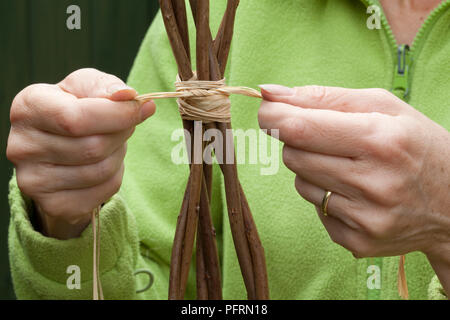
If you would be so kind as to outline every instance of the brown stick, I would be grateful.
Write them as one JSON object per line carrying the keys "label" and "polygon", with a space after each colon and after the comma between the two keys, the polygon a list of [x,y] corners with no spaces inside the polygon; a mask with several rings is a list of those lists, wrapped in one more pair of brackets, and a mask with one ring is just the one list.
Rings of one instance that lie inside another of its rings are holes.
{"label": "brown stick", "polygon": [[211,217],[209,202],[209,198],[207,192],[207,186],[205,180],[203,180],[203,185],[201,199],[201,207],[199,221],[201,245],[203,253],[204,264],[206,272],[209,299],[214,300],[222,300],[221,283],[221,278],[218,254],[216,242],[216,236]]}
{"label": "brown stick", "polygon": [[[213,41],[211,31],[209,27],[208,27],[205,35],[208,39],[209,49],[209,57],[210,75],[210,79],[208,80],[220,80],[222,79],[220,70],[219,65],[217,61],[217,53],[214,49]],[[193,14],[195,24],[198,28],[197,5],[197,0],[190,0],[192,14]]]}
{"label": "brown stick", "polygon": [[207,274],[205,268],[203,251],[202,246],[201,234],[200,229],[201,229],[200,222],[199,218],[199,224],[197,229],[196,250],[196,264],[197,296],[197,300],[208,300],[209,296],[208,294],[207,279]]}
{"label": "brown stick", "polygon": [[200,199],[203,177],[203,169],[201,159],[203,151],[202,143],[198,143],[194,136],[192,158],[194,162],[191,165],[191,174],[192,178],[190,186],[190,197],[189,201],[185,235],[184,240],[184,247],[181,264],[180,287],[180,293],[179,291],[180,298],[184,297],[192,256],[196,230],[200,208]]}
{"label": "brown stick", "polygon": [[[203,169],[207,175],[203,184],[201,199],[200,223],[201,231],[201,243],[203,251],[204,264],[207,272],[207,279],[209,299],[222,299],[220,279],[220,272],[218,258],[218,253],[215,238],[215,231],[212,224],[209,202],[210,198],[212,175],[210,166]],[[199,80],[210,80],[210,72],[209,56],[211,44],[211,35],[209,23],[209,0],[197,0],[194,8],[197,31],[197,75]]]}
{"label": "brown stick", "polygon": [[[252,256],[253,268],[255,280],[256,299],[269,299],[269,292],[266,265],[264,250],[259,237],[248,203],[241,185],[239,182],[240,197],[241,195],[242,210],[248,242]],[[224,72],[227,64],[231,41],[233,34],[233,29],[235,18],[237,8],[239,4],[239,0],[229,0],[227,4],[227,9],[215,40],[214,47],[218,55],[218,59],[221,67],[221,71]]]}
{"label": "brown stick", "polygon": [[[225,180],[225,185],[227,197],[227,205],[229,214],[230,224],[238,258],[246,287],[249,299],[256,299],[255,282],[253,263],[249,245],[245,235],[245,231],[241,195],[235,161],[231,164],[226,164],[221,165]],[[237,8],[239,1],[233,0],[229,0],[227,4],[227,8],[213,47],[217,58],[218,65],[220,65],[220,79],[223,78],[227,62],[230,45],[233,33],[233,27]],[[228,141],[230,145],[226,145],[227,129],[231,129],[231,124],[216,123],[224,138],[224,143],[223,160],[226,161],[226,154],[235,148],[232,140]],[[220,51],[225,49],[225,53]]]}
{"label": "brown stick", "polygon": [[239,184],[242,205],[242,209],[246,233],[252,257],[254,274],[255,276],[255,287],[256,299],[261,300],[269,300],[269,291],[267,271],[265,255],[263,247],[254,221],[245,195],[241,184]]}
{"label": "brown stick", "polygon": [[246,236],[243,219],[237,170],[235,163],[227,163],[227,153],[235,149],[231,139],[227,139],[227,129],[232,127],[229,123],[217,123],[217,127],[224,138],[223,157],[224,162],[221,166],[223,172],[225,184],[227,206],[231,230],[236,251],[241,270],[248,295],[248,299],[252,300],[256,299],[252,261],[248,242]]}
{"label": "brown stick", "polygon": [[[178,216],[176,229],[173,244],[171,258],[171,264],[169,282],[169,299],[172,300],[179,299],[178,295],[180,284],[180,279],[181,259],[183,247],[183,241],[185,233],[186,227],[187,213],[188,207],[188,203],[190,195],[189,188],[186,188],[179,216]],[[190,175],[187,185],[189,187],[191,177]]]}
{"label": "brown stick", "polygon": [[159,0],[161,9],[162,15],[169,39],[175,58],[178,68],[178,72],[182,80],[188,80],[192,78],[193,74],[192,72],[190,60],[188,56],[182,39],[178,28],[172,5],[171,0]]}
{"label": "brown stick", "polygon": [[196,22],[197,45],[196,49],[197,65],[197,76],[199,80],[210,80],[209,65],[209,46],[210,42],[207,35],[210,35],[209,16],[209,0],[197,0],[196,9]]}
{"label": "brown stick", "polygon": [[190,51],[189,33],[187,17],[186,10],[185,0],[172,0],[172,5],[176,21],[180,36],[184,46],[189,62],[191,58]]}
{"label": "brown stick", "polygon": [[237,9],[239,5],[239,0],[228,0],[225,14],[219,29],[218,33],[214,42],[214,49],[218,59],[220,67],[220,71],[223,77],[225,73],[226,66],[228,61],[228,57],[231,45],[234,29],[235,18]]}
{"label": "brown stick", "polygon": [[[244,280],[250,300],[256,298],[254,287],[254,282],[252,262],[251,256],[247,241],[245,238],[244,225],[239,197],[240,192],[237,188],[238,184],[233,182],[238,182],[237,177],[237,170],[235,165],[228,166],[224,171],[227,200],[227,205],[229,209],[230,222],[236,249]],[[232,32],[232,23],[230,26],[230,21],[233,22],[238,2],[230,1],[224,19],[225,23],[221,24],[226,28],[223,31],[231,42]],[[212,43],[210,43],[210,67],[211,75],[210,80],[219,80],[223,78],[219,68],[219,63],[213,49]],[[199,23],[198,8],[197,1],[191,0],[191,6],[194,17],[197,16],[197,29]],[[230,145],[225,146],[224,150],[234,150],[234,145],[231,141]],[[221,56],[222,59],[227,59],[228,55],[227,53]],[[225,50],[229,50],[229,46],[223,46]],[[209,32],[208,40],[211,40],[211,33]],[[226,67],[226,60],[221,64]],[[213,126],[224,126],[217,123]],[[222,133],[225,138],[224,129]],[[230,214],[230,212],[235,212],[235,214]],[[236,175],[232,174],[236,171]]]}
{"label": "brown stick", "polygon": [[[187,200],[186,226],[184,230],[180,230],[178,238],[175,238],[174,245],[179,246],[182,240],[182,247],[181,254],[175,257],[175,261],[171,264],[171,268],[174,268],[171,279],[172,281],[169,286],[169,299],[183,299],[188,278],[189,266],[191,261],[196,228],[198,215],[202,176],[202,166],[201,165],[192,165],[186,192],[189,196]],[[175,16],[171,0],[160,0],[160,5],[169,40],[177,63],[180,77],[184,80],[189,80],[193,75],[185,44],[181,38],[180,33]],[[192,154],[193,159],[198,156],[196,148]]]}

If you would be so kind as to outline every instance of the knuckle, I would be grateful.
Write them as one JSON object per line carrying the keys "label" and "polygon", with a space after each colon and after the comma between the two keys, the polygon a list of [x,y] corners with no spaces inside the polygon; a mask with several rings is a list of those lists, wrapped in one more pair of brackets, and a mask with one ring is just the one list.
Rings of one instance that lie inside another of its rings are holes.
{"label": "knuckle", "polygon": [[135,126],[138,122],[139,124],[141,120],[140,111],[139,113],[140,108],[137,102],[132,101],[128,102],[123,102],[129,105],[123,109],[124,111],[124,122],[127,128],[128,128]]}
{"label": "knuckle", "polygon": [[353,253],[353,255],[359,258],[370,257],[376,254],[376,249],[368,238],[357,238],[345,236],[336,232],[329,232],[329,236],[332,241]]}
{"label": "knuckle", "polygon": [[13,125],[11,128],[10,134],[8,138],[6,152],[6,156],[12,163],[16,164],[22,161],[28,160],[34,157],[40,153],[41,148],[35,145],[23,136],[19,129],[18,129]]}
{"label": "knuckle", "polygon": [[27,159],[29,154],[26,150],[26,149],[17,144],[12,144],[11,141],[10,143],[11,139],[10,137],[9,140],[8,145],[6,151],[6,156],[8,160],[15,164]]}
{"label": "knuckle", "polygon": [[356,257],[361,258],[373,257],[376,256],[376,252],[375,248],[371,245],[363,241],[357,244],[353,245],[351,248],[346,248],[353,253]]}
{"label": "knuckle", "polygon": [[[46,197],[40,201],[39,202],[39,206],[41,210],[45,212],[48,216],[55,218],[61,218],[71,213],[67,210],[70,210],[71,201],[68,201],[68,199],[64,199],[64,201],[60,201],[62,200],[57,196],[55,195],[51,195],[53,196]],[[72,206],[75,207],[79,207],[77,206]],[[82,203],[82,201],[79,202]]]}
{"label": "knuckle", "polygon": [[37,189],[38,190],[40,183],[41,182],[37,181],[37,177],[33,175],[26,171],[25,172],[19,168],[17,168],[16,175],[17,184],[22,193],[28,196],[32,196],[38,193]]}
{"label": "knuckle", "polygon": [[115,174],[117,170],[117,166],[114,160],[110,157],[98,163],[95,167],[95,174],[97,178],[98,181],[105,181],[108,179],[107,178],[111,177]]}
{"label": "knuckle", "polygon": [[121,188],[124,171],[124,165],[122,164],[121,168],[112,179],[110,185],[110,190],[107,197],[108,199],[114,195],[119,192],[120,188]]}
{"label": "knuckle", "polygon": [[261,102],[261,106],[258,111],[258,120],[260,128],[265,129],[270,129],[268,128],[267,127],[267,123],[269,118],[269,114],[266,101]]}
{"label": "knuckle", "polygon": [[27,113],[23,105],[23,93],[19,93],[14,99],[11,105],[10,112],[10,123],[13,124],[22,121],[27,118]]}
{"label": "knuckle", "polygon": [[382,99],[388,99],[392,97],[392,93],[387,90],[383,88],[374,88],[373,91],[374,95]]}
{"label": "knuckle", "polygon": [[329,236],[332,242],[336,243],[337,244],[342,245],[341,242],[341,241],[340,237],[336,236],[338,235],[332,232],[329,232]]}
{"label": "knuckle", "polygon": [[392,100],[393,94],[387,90],[383,88],[368,88],[370,89],[365,89],[373,104],[378,106],[379,107],[390,105]]}
{"label": "knuckle", "polygon": [[300,89],[304,95],[305,91],[307,95],[310,100],[316,103],[320,103],[326,101],[328,101],[329,97],[329,92],[328,88],[323,86],[311,85],[312,86],[307,86],[302,89],[298,88],[294,89],[298,92]]}
{"label": "knuckle", "polygon": [[42,84],[32,84],[24,89],[19,95],[23,95],[23,97],[26,103],[28,103],[35,104],[33,103],[36,99],[40,99],[40,97],[42,90]]}
{"label": "knuckle", "polygon": [[387,217],[383,217],[383,218],[374,219],[369,223],[364,226],[364,229],[367,234],[372,238],[377,240],[381,240],[386,239],[391,236],[394,229],[395,225],[391,219]]}
{"label": "knuckle", "polygon": [[282,153],[282,156],[284,164],[289,168],[293,168],[296,161],[295,158],[293,150],[289,147],[285,145],[284,145]]}
{"label": "knuckle", "polygon": [[376,202],[380,203],[389,208],[395,207],[401,200],[406,187],[407,189],[407,184],[400,178],[392,176],[388,179],[383,179],[386,181],[380,181],[373,186],[372,192],[372,196]]}
{"label": "knuckle", "polygon": [[66,133],[71,136],[82,136],[82,121],[81,117],[77,111],[73,110],[76,108],[66,108],[61,110],[54,115],[54,120],[57,126]]}
{"label": "knuckle", "polygon": [[81,79],[83,79],[92,74],[98,74],[102,72],[94,68],[81,68],[69,74],[64,80],[68,85],[73,84],[77,82]]}
{"label": "knuckle", "polygon": [[95,205],[91,203],[93,202],[87,201],[82,201],[78,202],[77,200],[77,203],[83,203],[78,207],[74,207],[76,208],[76,212],[72,209],[67,209],[72,211],[70,215],[74,217],[74,218],[78,216],[78,217],[87,216],[91,214],[94,208],[101,204],[100,203],[98,204],[96,203]]}
{"label": "knuckle", "polygon": [[380,159],[388,161],[391,163],[396,163],[405,161],[408,156],[408,151],[410,143],[409,140],[410,139],[409,134],[405,129],[397,124],[391,123],[391,121],[380,121],[379,125],[373,124],[373,134],[369,138],[367,145],[367,152],[372,155]]}
{"label": "knuckle", "polygon": [[61,204],[57,202],[51,198],[49,199],[43,200],[39,202],[39,208],[44,212],[51,217],[60,217],[64,215],[65,211],[60,205]]}
{"label": "knuckle", "polygon": [[107,157],[107,142],[105,138],[100,136],[91,136],[86,138],[83,146],[83,150],[81,151],[82,159],[87,162],[91,163],[95,163],[99,162],[103,160]]}
{"label": "knuckle", "polygon": [[44,105],[47,103],[46,98],[46,93],[52,85],[46,84],[34,84],[27,87],[21,92],[17,98],[17,102],[23,102],[27,107],[34,108],[39,105]]}
{"label": "knuckle", "polygon": [[123,83],[123,81],[121,79],[114,75],[102,72],[97,70],[98,74],[98,75],[96,78],[96,84],[100,86],[104,85],[106,83]]}
{"label": "knuckle", "polygon": [[385,153],[390,155],[394,159],[403,160],[399,159],[404,152],[404,151],[408,149],[408,139],[409,141],[408,134],[403,130],[397,129],[393,129],[386,133],[385,134],[385,138],[383,139],[385,142],[386,151]]}
{"label": "knuckle", "polygon": [[14,163],[19,161],[23,159],[23,148],[20,147],[21,145],[18,139],[17,135],[10,133],[7,144],[6,152],[6,156],[10,161]]}
{"label": "knuckle", "polygon": [[69,223],[76,222],[80,217],[89,215],[92,211],[92,208],[90,208],[90,201],[84,201],[78,197],[71,195],[48,194],[44,197],[40,197],[37,202],[40,209],[44,211],[48,216],[55,218],[59,218]]}
{"label": "knuckle", "polygon": [[368,239],[353,239],[352,241],[340,242],[335,242],[340,245],[349,251],[352,252],[355,257],[360,258],[370,257],[375,255],[375,249]]}
{"label": "knuckle", "polygon": [[[392,208],[399,204],[405,191],[408,186],[408,184],[404,178],[397,174],[378,170],[370,170],[364,173],[364,178],[352,181],[351,186],[357,191],[356,197],[365,197],[378,204],[380,204],[387,208]],[[374,216],[376,216],[375,212]]]}

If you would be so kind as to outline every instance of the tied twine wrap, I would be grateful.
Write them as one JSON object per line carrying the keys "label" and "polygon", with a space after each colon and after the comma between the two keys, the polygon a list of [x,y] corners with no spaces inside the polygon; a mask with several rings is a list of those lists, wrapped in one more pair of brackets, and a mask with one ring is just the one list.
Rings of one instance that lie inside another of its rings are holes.
{"label": "tied twine wrap", "polygon": [[177,102],[182,119],[187,120],[201,121],[205,123],[216,122],[231,122],[231,105],[229,97],[232,93],[257,98],[262,98],[261,93],[254,89],[240,86],[237,87],[225,86],[225,79],[217,81],[198,81],[195,72],[194,77],[187,81],[181,81],[178,75],[175,83],[176,92],[163,92],[147,94],[136,97],[135,100],[142,102],[156,99],[173,98],[178,98]]}
{"label": "tied twine wrap", "polygon": [[[160,92],[141,95],[134,99],[141,103],[157,99],[174,98],[178,98],[177,102],[182,119],[188,120],[201,121],[205,123],[216,122],[231,122],[231,105],[229,97],[232,93],[257,98],[262,98],[261,93],[254,89],[240,86],[236,87],[225,86],[225,79],[218,81],[202,81],[198,80],[195,72],[193,78],[187,81],[181,81],[178,75],[175,85],[177,92]],[[93,232],[93,300],[104,300],[103,292],[100,277],[99,267],[100,263],[100,220],[98,216],[101,208],[101,206],[93,210],[91,219]]]}

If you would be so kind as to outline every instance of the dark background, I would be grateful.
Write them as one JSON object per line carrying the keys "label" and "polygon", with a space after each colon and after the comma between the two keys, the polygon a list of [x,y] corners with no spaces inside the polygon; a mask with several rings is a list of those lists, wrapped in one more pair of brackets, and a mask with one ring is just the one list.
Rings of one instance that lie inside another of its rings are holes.
{"label": "dark background", "polygon": [[[8,182],[12,174],[12,166],[7,160],[5,154],[7,139],[9,132],[9,109],[14,96],[25,87],[33,83],[57,83],[74,70],[86,67],[92,67],[116,75],[122,79],[126,80],[140,44],[158,8],[158,0],[0,0],[0,7],[0,176],[0,299],[14,299],[9,270],[7,246],[7,231],[9,222],[8,189]],[[67,30],[66,21],[69,16],[66,12],[69,5],[78,5],[81,10],[81,30]]]}

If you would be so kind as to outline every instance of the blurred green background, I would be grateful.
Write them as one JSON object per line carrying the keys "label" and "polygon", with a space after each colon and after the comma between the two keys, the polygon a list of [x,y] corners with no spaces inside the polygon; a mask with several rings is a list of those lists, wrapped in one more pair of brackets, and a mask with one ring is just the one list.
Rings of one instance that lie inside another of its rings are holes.
{"label": "blurred green background", "polygon": [[[5,154],[7,139],[9,132],[9,109],[14,96],[22,89],[33,83],[55,83],[61,81],[66,75],[79,68],[92,67],[116,75],[122,79],[126,80],[139,46],[158,8],[158,0],[0,0],[0,146],[1,150],[0,163],[0,299],[14,299],[9,270],[7,247],[7,231],[9,222],[8,183],[12,173],[12,166],[7,160]],[[65,12],[70,5],[77,5],[81,10],[81,30],[69,30],[66,25],[66,20],[71,16]]]}

